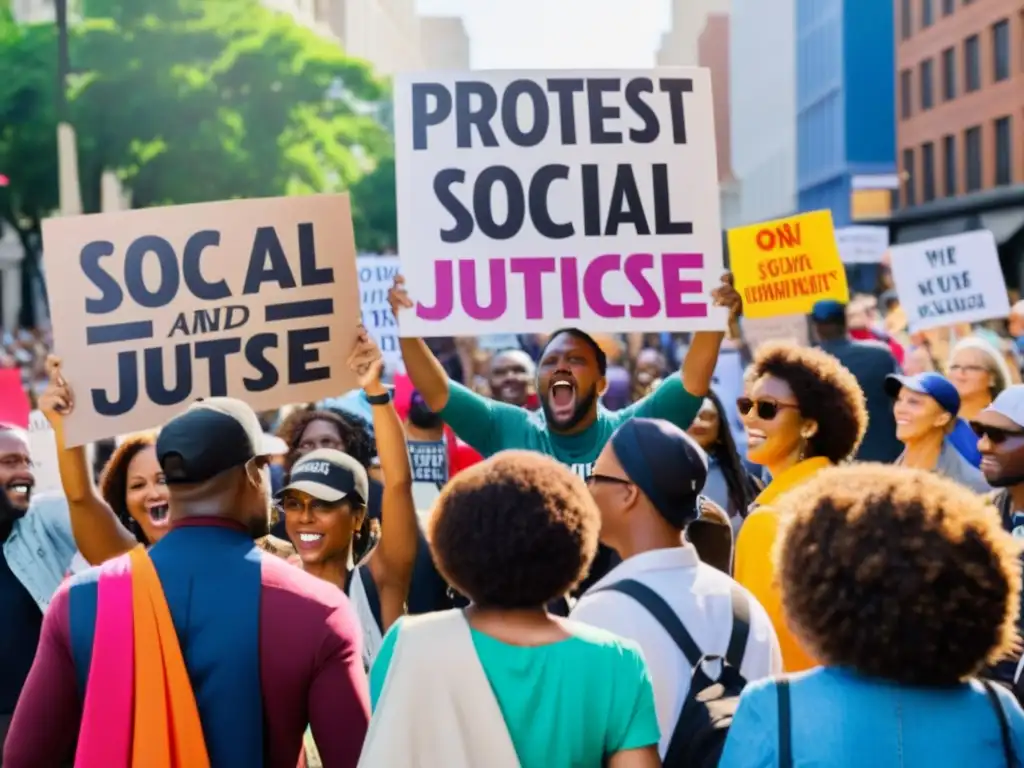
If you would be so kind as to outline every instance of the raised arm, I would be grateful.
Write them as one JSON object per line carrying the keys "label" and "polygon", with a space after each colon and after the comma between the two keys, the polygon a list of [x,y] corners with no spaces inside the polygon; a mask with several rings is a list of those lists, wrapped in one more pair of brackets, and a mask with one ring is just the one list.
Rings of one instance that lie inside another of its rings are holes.
{"label": "raised arm", "polygon": [[60,358],[51,355],[47,360],[47,370],[51,380],[40,400],[40,408],[54,428],[59,472],[64,493],[68,502],[73,536],[82,555],[89,563],[94,565],[126,552],[138,544],[136,539],[121,523],[111,508],[102,498],[95,487],[84,447],[66,448],[62,419],[74,410],[74,394],[62,376]]}
{"label": "raised arm", "polygon": [[412,490],[413,479],[403,426],[382,382],[383,358],[377,344],[362,327],[348,365],[358,374],[360,385],[370,399],[388,398],[382,402],[373,404],[373,426],[383,478],[380,541],[367,564],[380,594],[383,627],[385,631],[404,613],[418,545],[418,524]]}
{"label": "raised arm", "polygon": [[[450,384],[446,371],[427,346],[424,340],[419,338],[400,338],[399,342],[407,374],[429,408],[437,414],[444,409],[448,401]],[[389,302],[397,320],[402,309],[412,309],[414,305],[404,286],[404,277],[397,275],[389,294]]]}

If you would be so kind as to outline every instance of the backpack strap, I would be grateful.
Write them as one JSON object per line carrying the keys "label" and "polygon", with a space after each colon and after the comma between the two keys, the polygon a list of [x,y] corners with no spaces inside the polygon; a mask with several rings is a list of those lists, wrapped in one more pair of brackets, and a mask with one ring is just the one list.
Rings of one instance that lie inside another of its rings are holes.
{"label": "backpack strap", "polygon": [[1012,744],[1008,720],[997,693],[992,683],[986,680],[981,681],[989,701],[996,714],[998,720],[1005,764],[1009,768],[1017,768],[1018,764]]}
{"label": "backpack strap", "polygon": [[733,582],[730,590],[733,618],[733,624],[729,644],[725,656],[726,660],[739,672],[745,655],[750,631],[750,611],[748,595],[737,583]]}
{"label": "backpack strap", "polygon": [[674,611],[663,598],[645,584],[635,580],[628,579],[613,583],[597,591],[616,591],[632,598],[651,614],[671,637],[692,667],[696,667],[704,655]]}
{"label": "backpack strap", "polygon": [[779,768],[793,768],[791,712],[789,680],[779,679],[776,683],[778,718],[778,748]]}

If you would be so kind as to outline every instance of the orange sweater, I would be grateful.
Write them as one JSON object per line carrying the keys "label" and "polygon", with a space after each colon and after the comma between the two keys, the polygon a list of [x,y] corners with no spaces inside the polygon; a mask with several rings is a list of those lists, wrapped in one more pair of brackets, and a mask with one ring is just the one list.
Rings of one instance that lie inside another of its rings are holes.
{"label": "orange sweater", "polygon": [[810,479],[818,472],[831,465],[826,458],[811,458],[798,463],[777,476],[755,501],[758,507],[743,523],[736,544],[734,578],[752,593],[765,609],[771,619],[779,640],[785,672],[797,672],[814,667],[819,664],[804,651],[786,624],[782,606],[782,596],[775,579],[773,552],[777,536],[779,519],[778,512],[771,505],[778,497]]}

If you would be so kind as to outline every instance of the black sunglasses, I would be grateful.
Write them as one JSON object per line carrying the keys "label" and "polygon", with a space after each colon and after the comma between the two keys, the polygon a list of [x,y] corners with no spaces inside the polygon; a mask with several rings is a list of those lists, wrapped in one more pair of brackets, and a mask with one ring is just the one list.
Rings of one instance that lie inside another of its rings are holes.
{"label": "black sunglasses", "polygon": [[781,409],[788,408],[800,409],[797,404],[783,403],[773,400],[756,400],[746,397],[739,397],[736,402],[737,408],[740,414],[746,416],[756,405],[758,418],[765,421],[771,421],[776,417]]}
{"label": "black sunglasses", "polygon": [[1001,444],[1010,438],[1019,437],[1024,437],[1024,431],[1020,430],[1008,430],[1001,428],[982,424],[972,420],[969,425],[979,439],[986,436],[993,444]]}

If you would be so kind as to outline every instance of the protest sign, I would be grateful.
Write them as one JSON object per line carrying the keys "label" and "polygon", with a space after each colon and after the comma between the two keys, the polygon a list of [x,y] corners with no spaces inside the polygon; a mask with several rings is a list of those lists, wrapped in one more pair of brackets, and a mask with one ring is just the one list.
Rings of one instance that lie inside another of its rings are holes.
{"label": "protest sign", "polygon": [[76,394],[76,410],[65,420],[68,446],[158,426],[198,398],[225,395],[243,399],[258,411],[339,394],[357,383],[345,364],[356,338],[359,300],[352,227],[347,194],[287,198],[243,200],[50,219],[43,223],[44,252],[49,266],[61,275],[48,283],[56,352],[63,358],[64,375]]}
{"label": "protest sign", "polygon": [[398,228],[402,269],[414,307],[399,314],[400,334],[405,337],[547,332],[566,324],[596,332],[725,329],[728,310],[711,306],[710,293],[718,284],[723,267],[715,141],[710,76],[707,69],[676,68],[650,71],[550,71],[398,74],[395,79],[395,110]]}
{"label": "protest sign", "polygon": [[895,286],[911,332],[1009,316],[1009,300],[993,234],[986,229],[966,233],[896,246],[891,249],[891,268]]}
{"label": "protest sign", "polygon": [[427,482],[442,485],[448,481],[448,458],[447,445],[444,440],[432,441],[419,441],[409,440],[408,445],[412,474],[414,482]]}
{"label": "protest sign", "polygon": [[835,299],[846,302],[849,297],[845,272],[836,243],[830,211],[824,210],[732,229],[727,235],[735,286],[743,298],[745,317],[759,318],[808,313],[818,300]]}
{"label": "protest sign", "polygon": [[27,428],[29,423],[30,403],[25,391],[22,378],[22,371],[18,368],[0,369],[0,423],[10,424],[22,428]]}
{"label": "protest sign", "polygon": [[49,422],[41,411],[35,410],[30,413],[28,428],[29,443],[35,481],[33,493],[56,492],[63,492],[63,488],[60,478],[57,460],[57,449],[55,432]]}
{"label": "protest sign", "polygon": [[364,325],[381,350],[387,372],[391,374],[405,372],[398,343],[398,326],[388,302],[388,293],[399,270],[399,258],[394,256],[360,255],[357,259],[362,320]]}
{"label": "protest sign", "polygon": [[844,264],[871,264],[880,263],[890,244],[888,227],[879,226],[855,225],[836,229],[835,236],[841,259]]}
{"label": "protest sign", "polygon": [[764,343],[770,341],[782,341],[800,346],[807,346],[809,342],[809,333],[808,318],[804,315],[790,315],[756,319],[743,317],[741,321],[742,336],[753,354]]}

